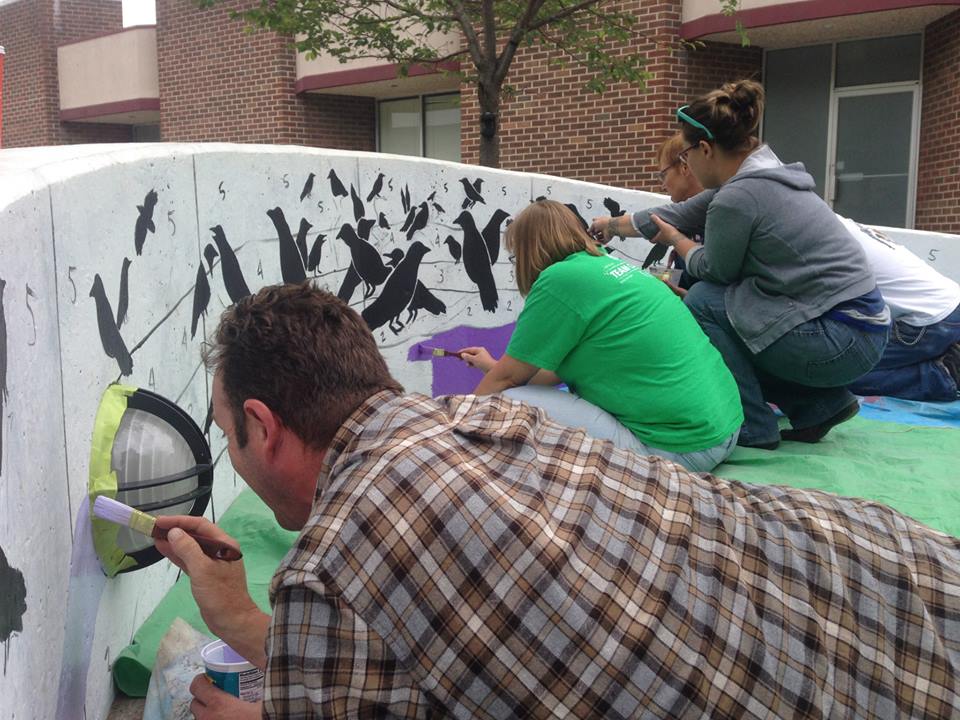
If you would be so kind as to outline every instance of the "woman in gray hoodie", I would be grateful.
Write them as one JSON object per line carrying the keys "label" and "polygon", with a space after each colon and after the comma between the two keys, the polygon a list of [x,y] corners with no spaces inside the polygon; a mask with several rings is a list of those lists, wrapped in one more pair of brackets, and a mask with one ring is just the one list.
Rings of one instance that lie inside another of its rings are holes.
{"label": "woman in gray hoodie", "polygon": [[[761,85],[747,80],[724,85],[676,111],[688,146],[681,153],[689,168],[707,190],[688,201],[623,218],[598,218],[591,229],[607,236],[641,234],[673,247],[686,263],[689,274],[701,279],[688,293],[685,302],[724,359],[738,383],[745,419],[738,444],[774,450],[781,439],[817,443],[834,426],[856,415],[858,401],[845,387],[877,364],[888,338],[890,317],[863,251],[816,192],[814,180],[799,163],[783,166],[771,150],[755,138],[765,101]],[[792,429],[781,432],[768,402],[777,404],[791,421]],[[685,235],[694,227],[704,227],[704,245],[696,244]]]}

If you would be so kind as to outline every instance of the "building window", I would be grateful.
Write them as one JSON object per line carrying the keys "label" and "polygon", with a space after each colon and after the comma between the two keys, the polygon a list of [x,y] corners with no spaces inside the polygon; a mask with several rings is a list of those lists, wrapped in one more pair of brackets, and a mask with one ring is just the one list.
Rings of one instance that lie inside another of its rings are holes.
{"label": "building window", "polygon": [[150,125],[134,125],[132,129],[132,142],[160,142],[160,126],[157,124]]}
{"label": "building window", "polygon": [[768,97],[762,136],[784,162],[802,161],[816,181],[817,191],[836,212],[864,223],[911,228],[914,220],[922,54],[922,38],[919,34],[768,51],[765,55],[764,82]]}
{"label": "building window", "polygon": [[387,153],[420,156],[443,160],[460,161],[460,93],[451,93],[379,101],[378,106],[378,150]]}

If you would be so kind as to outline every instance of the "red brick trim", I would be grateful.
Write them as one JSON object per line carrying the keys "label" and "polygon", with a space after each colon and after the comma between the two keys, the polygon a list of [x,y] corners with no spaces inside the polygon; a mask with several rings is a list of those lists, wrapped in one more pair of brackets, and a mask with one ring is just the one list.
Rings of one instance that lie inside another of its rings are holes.
{"label": "red brick trim", "polygon": [[61,44],[57,47],[64,47],[100,38],[123,33],[136,30],[147,29],[156,29],[156,24],[144,24],[124,28],[120,30],[113,31],[90,36],[82,39]]}
{"label": "red brick trim", "polygon": [[134,99],[66,109],[60,109],[60,120],[66,122],[123,113],[139,111],[160,111],[160,98],[139,98]]}
{"label": "red brick trim", "polygon": [[[387,63],[363,68],[316,74],[302,77],[296,81],[295,92],[299,94],[307,91],[374,82],[394,79],[398,77],[398,64]],[[417,76],[437,73],[442,70],[455,72],[459,70],[461,64],[457,61],[447,61],[438,64],[436,68],[431,65],[414,65],[409,68],[408,76]]]}
{"label": "red brick trim", "polygon": [[683,39],[691,40],[717,33],[734,31],[738,19],[747,29],[788,23],[917,7],[940,5],[960,6],[960,0],[846,0],[842,3],[835,0],[807,0],[798,2],[789,2],[771,6],[742,10],[730,17],[719,13],[705,16],[681,25],[680,34]]}

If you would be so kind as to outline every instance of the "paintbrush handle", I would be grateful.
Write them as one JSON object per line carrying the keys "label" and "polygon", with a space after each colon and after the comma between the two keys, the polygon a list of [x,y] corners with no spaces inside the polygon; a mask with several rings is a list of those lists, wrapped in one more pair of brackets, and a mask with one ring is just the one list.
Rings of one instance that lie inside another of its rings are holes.
{"label": "paintbrush handle", "polygon": [[[226,543],[197,533],[192,531],[189,531],[180,529],[196,541],[206,555],[212,559],[230,561],[235,561],[242,558],[242,553],[234,547]],[[167,540],[168,530],[159,528],[155,526],[151,534],[153,538]]]}

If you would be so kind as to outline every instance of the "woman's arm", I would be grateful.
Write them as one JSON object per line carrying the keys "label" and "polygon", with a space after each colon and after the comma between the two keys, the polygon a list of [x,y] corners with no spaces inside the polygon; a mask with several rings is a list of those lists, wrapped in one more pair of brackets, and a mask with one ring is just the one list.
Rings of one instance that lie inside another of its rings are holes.
{"label": "woman's arm", "polygon": [[484,395],[498,393],[511,388],[525,385],[535,377],[540,369],[533,365],[520,361],[505,354],[495,362],[484,348],[475,347],[460,349],[462,359],[469,364],[484,371],[485,375],[474,391],[478,395]]}

